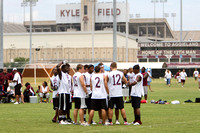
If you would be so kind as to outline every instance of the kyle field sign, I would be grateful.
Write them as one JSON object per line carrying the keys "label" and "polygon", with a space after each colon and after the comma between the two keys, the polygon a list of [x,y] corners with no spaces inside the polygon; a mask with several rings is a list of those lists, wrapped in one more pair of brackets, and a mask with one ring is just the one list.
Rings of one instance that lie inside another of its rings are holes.
{"label": "kyle field sign", "polygon": [[[56,23],[81,23],[84,16],[81,16],[81,4],[79,3],[75,4],[71,4],[59,5],[56,6]],[[104,22],[109,23],[113,22],[113,3],[96,3],[95,8],[95,22],[98,23],[102,23]],[[126,3],[119,2],[118,4],[117,2],[117,22],[126,22]],[[88,13],[89,15],[89,10]],[[129,18],[128,19],[129,21]]]}

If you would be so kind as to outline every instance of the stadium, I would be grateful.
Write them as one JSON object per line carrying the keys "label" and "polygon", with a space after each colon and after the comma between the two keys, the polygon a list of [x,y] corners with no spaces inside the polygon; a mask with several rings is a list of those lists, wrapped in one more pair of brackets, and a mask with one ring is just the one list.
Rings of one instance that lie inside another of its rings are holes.
{"label": "stadium", "polygon": [[[181,29],[182,24],[178,25],[180,29],[175,28],[165,14],[164,9],[171,9],[170,4],[174,8],[179,8],[176,4],[169,0],[158,0],[163,6],[163,17],[156,17],[156,5],[158,1],[154,0],[150,1],[154,6],[154,17],[142,17],[138,14],[131,14],[133,10],[133,4],[137,3],[130,0],[89,0],[63,1],[40,3],[40,0],[22,0],[21,6],[24,7],[24,18],[26,18],[25,9],[27,6],[30,11],[30,20],[26,19],[16,22],[13,18],[13,22],[5,21],[8,6],[8,2],[0,0],[0,32],[1,30],[0,39],[0,106],[1,110],[0,117],[0,122],[2,126],[0,132],[113,132],[199,132],[200,118],[198,114],[199,110],[200,84],[200,32],[199,28],[186,30]],[[102,89],[99,85],[101,80],[92,87],[94,81],[92,79],[94,75],[101,79],[106,93],[107,105],[105,105],[98,103],[90,97],[93,107],[89,108],[87,101],[82,102],[82,97],[77,103],[75,87],[81,86],[86,100],[89,96],[83,85],[95,94],[95,88]],[[31,10],[37,9],[37,6],[43,6],[42,12],[46,12],[46,16],[52,16],[45,11],[49,9],[50,5],[54,7],[55,19],[31,20]],[[112,84],[120,86],[116,93],[123,94],[121,103],[115,101],[119,96],[112,96]],[[68,95],[63,95],[62,89],[55,90],[54,80],[58,80],[60,88],[71,88],[68,101]],[[59,100],[57,109],[55,107],[55,98],[54,91],[58,92]],[[107,120],[104,122],[104,113],[100,112],[98,108],[104,109],[104,105],[108,109],[105,116]],[[134,93],[134,86],[140,88],[139,83],[142,87],[142,95],[137,91]],[[10,95],[11,91],[5,90],[5,86],[14,91],[13,97],[10,100]],[[35,93],[28,96],[28,100],[23,103],[26,98],[26,91]],[[20,93],[16,91],[18,83],[21,82]],[[95,111],[93,119],[91,119],[90,109]],[[47,87],[49,88],[48,95],[42,91]],[[144,3],[136,6],[143,8],[143,4],[148,7],[148,3]],[[72,108],[66,111],[64,108],[68,108],[69,100]],[[81,111],[84,111],[84,124],[82,121],[82,116]],[[134,73],[134,80],[131,82],[131,74]],[[148,85],[144,85],[144,80],[148,80]],[[64,72],[67,76],[67,79],[63,78]],[[111,75],[113,71],[117,71],[115,75]],[[89,73],[90,75],[88,79],[85,73]],[[102,73],[103,76],[98,77],[98,73]],[[90,73],[91,66],[95,69]],[[81,73],[80,79],[75,78]],[[122,113],[117,116],[117,110]],[[80,80],[82,75],[85,80]],[[187,4],[179,0],[181,4]],[[67,83],[68,87],[62,87]],[[81,83],[76,85],[77,80]],[[45,5],[49,7],[45,10]],[[114,83],[110,83],[112,78]],[[16,82],[16,86],[11,85]],[[110,93],[107,92],[107,86]],[[76,114],[76,110],[80,112]],[[191,15],[191,20],[194,20]],[[18,80],[16,81],[15,74]],[[112,115],[111,110],[114,110]],[[52,80],[55,75],[56,78]],[[142,78],[140,81],[138,77]],[[55,112],[54,110],[62,112]],[[149,15],[148,11],[145,12]]]}

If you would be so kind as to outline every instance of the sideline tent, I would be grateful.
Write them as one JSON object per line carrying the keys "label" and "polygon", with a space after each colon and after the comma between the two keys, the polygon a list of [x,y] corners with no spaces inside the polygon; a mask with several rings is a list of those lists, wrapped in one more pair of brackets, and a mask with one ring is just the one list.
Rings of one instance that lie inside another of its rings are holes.
{"label": "sideline tent", "polygon": [[[108,66],[104,64],[104,70],[106,71],[110,71],[110,67],[109,66],[111,65]],[[94,67],[98,66],[99,64],[100,63],[96,63],[95,65],[94,63]]]}

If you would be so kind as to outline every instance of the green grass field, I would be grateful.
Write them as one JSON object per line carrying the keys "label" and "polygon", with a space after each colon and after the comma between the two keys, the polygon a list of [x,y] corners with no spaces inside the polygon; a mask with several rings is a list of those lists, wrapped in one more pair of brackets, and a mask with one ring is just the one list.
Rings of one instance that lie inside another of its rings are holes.
{"label": "green grass field", "polygon": [[[193,78],[189,78],[186,82],[186,84],[184,88],[177,84],[175,80],[172,81],[172,86],[170,87],[166,86],[163,79],[155,79],[152,84],[152,88],[155,92],[149,92],[149,103],[141,105],[141,114],[143,125],[139,126],[135,126],[131,125],[127,126],[121,125],[105,126],[99,125],[87,127],[76,125],[61,125],[50,122],[54,115],[54,112],[52,108],[52,103],[44,104],[29,104],[29,103],[17,105],[9,104],[0,104],[0,133],[9,132],[50,132],[54,133],[59,132],[74,132],[72,133],[81,132],[90,133],[97,132],[105,132],[103,133],[111,132],[116,133],[121,132],[138,133],[142,132],[147,133],[151,132],[154,133],[163,133],[167,132],[174,133],[174,132],[187,133],[189,132],[194,133],[200,132],[200,104],[196,103],[190,103],[184,104],[183,101],[190,99],[194,102],[196,97],[200,97],[200,92],[198,89],[198,84]],[[179,105],[164,105],[150,104],[151,99],[158,100],[160,99],[170,101],[174,100],[178,100],[182,103]],[[134,118],[133,110],[130,103],[125,104],[125,108],[127,115],[128,121],[131,122],[135,119]],[[24,82],[28,81],[34,83],[34,79],[25,79],[24,77]],[[96,111],[94,120],[98,123],[98,116]],[[40,83],[45,79],[38,79],[37,82]],[[73,108],[71,111],[71,116],[73,119]],[[120,115],[120,122],[123,122]],[[35,90],[38,87],[34,86]],[[115,121],[115,118],[112,120]]]}

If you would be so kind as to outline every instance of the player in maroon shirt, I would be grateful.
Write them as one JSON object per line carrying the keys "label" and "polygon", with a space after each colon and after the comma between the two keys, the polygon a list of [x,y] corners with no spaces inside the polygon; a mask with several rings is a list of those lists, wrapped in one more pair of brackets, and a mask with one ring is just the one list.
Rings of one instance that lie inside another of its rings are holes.
{"label": "player in maroon shirt", "polygon": [[0,73],[0,103],[3,95],[4,97],[6,95],[5,92],[7,92],[8,82],[8,75],[7,68],[3,68],[3,72]]}
{"label": "player in maroon shirt", "polygon": [[141,71],[142,71],[143,78],[143,82],[144,94],[145,100],[147,100],[148,88],[148,84],[147,79],[149,76],[150,75],[146,72],[144,71],[146,70],[145,67],[142,67]]}

